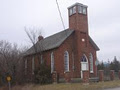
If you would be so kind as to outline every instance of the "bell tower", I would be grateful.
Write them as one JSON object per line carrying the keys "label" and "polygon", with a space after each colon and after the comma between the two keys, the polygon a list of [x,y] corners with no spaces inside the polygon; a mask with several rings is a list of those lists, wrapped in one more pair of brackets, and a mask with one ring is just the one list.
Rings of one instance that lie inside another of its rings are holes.
{"label": "bell tower", "polygon": [[87,11],[87,6],[80,3],[76,3],[72,5],[73,6],[68,7],[69,19],[69,28],[75,30],[88,34],[88,24]]}

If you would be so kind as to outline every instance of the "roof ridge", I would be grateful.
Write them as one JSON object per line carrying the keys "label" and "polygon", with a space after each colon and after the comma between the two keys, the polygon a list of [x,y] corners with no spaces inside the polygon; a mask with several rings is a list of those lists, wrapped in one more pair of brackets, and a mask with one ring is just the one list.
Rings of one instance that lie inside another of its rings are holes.
{"label": "roof ridge", "polygon": [[[68,29],[63,30],[53,34],[53,35],[48,36],[41,40],[43,40],[53,36],[66,31],[68,30],[72,30],[68,28]],[[39,40],[38,42],[40,42]]]}
{"label": "roof ridge", "polygon": [[[45,38],[39,41],[35,44],[38,51],[39,52],[48,50],[53,49],[58,47],[72,34],[74,30],[68,29],[61,31],[52,35]],[[36,52],[32,49],[34,49],[33,46],[31,48],[27,50],[26,55],[34,54]]]}

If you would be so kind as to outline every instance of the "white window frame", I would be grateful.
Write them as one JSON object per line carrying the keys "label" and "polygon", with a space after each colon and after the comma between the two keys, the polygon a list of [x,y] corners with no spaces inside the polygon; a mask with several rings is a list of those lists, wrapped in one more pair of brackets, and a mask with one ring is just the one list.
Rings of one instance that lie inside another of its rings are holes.
{"label": "white window frame", "polygon": [[90,66],[90,73],[94,73],[94,69],[93,62],[93,56],[91,52],[89,56]]}
{"label": "white window frame", "polygon": [[54,53],[52,51],[51,56],[51,74],[54,70]]}
{"label": "white window frame", "polygon": [[75,6],[71,9],[73,9],[73,14],[77,13],[76,12],[76,6]]}
{"label": "white window frame", "polygon": [[81,78],[83,78],[83,71],[89,70],[88,58],[87,57],[85,54],[83,54],[82,59],[83,59],[84,56],[85,60],[82,60],[81,61]]}
{"label": "white window frame", "polygon": [[83,13],[83,7],[82,6],[78,6],[78,11],[79,13]]}
{"label": "white window frame", "polygon": [[73,65],[72,68],[74,72],[75,69],[75,62],[74,57],[74,53],[72,53],[72,55]]}
{"label": "white window frame", "polygon": [[65,51],[64,54],[64,70],[65,72],[69,72],[69,55],[68,51]]}
{"label": "white window frame", "polygon": [[89,70],[88,61],[88,59],[86,55],[84,54],[83,53],[83,57],[85,57],[86,61],[81,61],[81,64],[86,64],[86,70]]}
{"label": "white window frame", "polygon": [[86,16],[87,12],[87,8],[83,6],[78,6],[78,12],[81,14],[85,14]]}
{"label": "white window frame", "polygon": [[86,7],[83,7],[83,14],[87,14],[87,10]]}
{"label": "white window frame", "polygon": [[43,55],[41,55],[41,64],[45,63],[44,62]]}
{"label": "white window frame", "polygon": [[70,17],[73,13],[73,9],[71,7],[69,10],[69,15]]}
{"label": "white window frame", "polygon": [[32,60],[32,74],[34,74],[35,66],[35,57],[33,57]]}
{"label": "white window frame", "polygon": [[27,59],[25,59],[25,76],[27,73]]}
{"label": "white window frame", "polygon": [[76,6],[72,7],[69,9],[69,16],[70,16],[76,13]]}

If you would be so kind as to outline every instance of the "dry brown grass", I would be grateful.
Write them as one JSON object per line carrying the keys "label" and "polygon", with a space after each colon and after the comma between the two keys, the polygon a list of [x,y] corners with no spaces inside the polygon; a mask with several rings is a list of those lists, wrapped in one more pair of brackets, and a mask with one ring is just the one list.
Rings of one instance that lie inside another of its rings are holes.
{"label": "dry brown grass", "polygon": [[[95,83],[91,83],[88,85],[84,85],[81,83],[80,83],[64,84],[66,83],[58,84],[43,85],[39,85],[29,84],[22,86],[18,86],[20,85],[12,87],[12,90],[101,90],[107,88],[120,87],[120,81],[118,80],[119,81],[115,81],[103,82]],[[8,90],[8,89],[4,87],[5,88],[0,88],[0,90]]]}

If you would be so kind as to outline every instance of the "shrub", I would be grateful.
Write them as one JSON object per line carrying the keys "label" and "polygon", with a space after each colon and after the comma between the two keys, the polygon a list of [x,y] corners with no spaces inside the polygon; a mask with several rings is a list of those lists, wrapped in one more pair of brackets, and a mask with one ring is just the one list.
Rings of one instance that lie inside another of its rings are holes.
{"label": "shrub", "polygon": [[42,64],[41,63],[40,67],[39,67],[34,71],[35,77],[34,81],[36,82],[34,83],[41,84],[47,84],[52,82],[51,71],[50,67],[46,66],[48,65]]}

